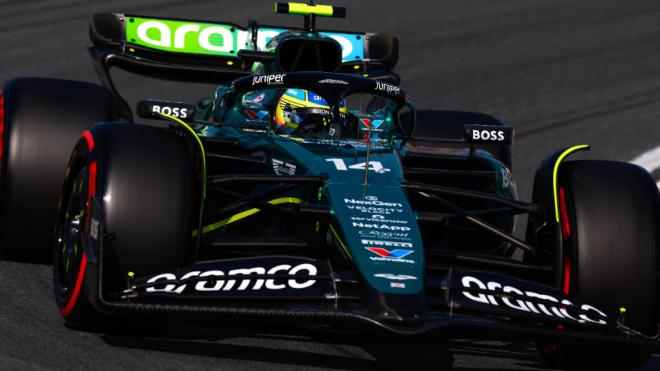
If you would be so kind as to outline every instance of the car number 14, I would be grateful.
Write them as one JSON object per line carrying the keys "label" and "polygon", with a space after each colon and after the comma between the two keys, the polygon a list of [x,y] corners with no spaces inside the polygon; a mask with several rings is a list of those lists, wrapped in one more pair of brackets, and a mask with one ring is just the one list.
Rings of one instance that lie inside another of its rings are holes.
{"label": "car number 14", "polygon": [[[356,170],[364,170],[367,166],[367,162],[358,163],[353,165],[347,166],[344,160],[340,158],[330,158],[325,161],[331,162],[335,165],[336,169],[340,171],[348,171],[349,169]],[[373,171],[377,173],[382,173],[392,171],[388,168],[384,168],[380,161],[369,161],[368,166],[368,170]]]}

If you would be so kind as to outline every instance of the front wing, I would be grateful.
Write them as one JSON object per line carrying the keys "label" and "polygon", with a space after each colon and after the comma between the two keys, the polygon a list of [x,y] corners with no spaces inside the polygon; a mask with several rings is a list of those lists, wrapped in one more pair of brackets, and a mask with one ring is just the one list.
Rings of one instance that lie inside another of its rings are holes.
{"label": "front wing", "polygon": [[660,350],[658,339],[637,332],[625,326],[625,314],[614,318],[594,307],[563,295],[556,289],[531,282],[487,272],[450,270],[441,278],[426,279],[425,299],[428,310],[423,318],[412,321],[369,311],[361,286],[366,284],[355,272],[332,266],[331,262],[291,256],[271,256],[200,262],[188,267],[147,277],[128,279],[126,291],[103,295],[102,264],[89,264],[87,273],[90,278],[90,301],[102,312],[117,315],[146,315],[236,320],[285,321],[294,325],[321,325],[353,330],[358,329],[403,338],[431,336],[444,337],[527,340],[541,342],[575,342],[581,345],[631,347],[653,351]]}

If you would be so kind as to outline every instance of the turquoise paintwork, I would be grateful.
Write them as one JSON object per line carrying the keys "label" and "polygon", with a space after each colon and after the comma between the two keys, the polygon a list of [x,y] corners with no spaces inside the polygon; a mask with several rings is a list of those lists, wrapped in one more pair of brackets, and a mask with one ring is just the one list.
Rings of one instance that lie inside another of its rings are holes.
{"label": "turquoise paintwork", "polygon": [[[381,171],[369,170],[367,176],[367,185],[365,185],[365,170],[359,165],[366,163],[366,146],[357,147],[352,145],[304,144],[283,138],[274,137],[273,144],[299,164],[305,164],[308,175],[328,176],[329,180],[322,193],[322,199],[327,201],[334,212],[333,226],[339,231],[349,254],[366,281],[379,291],[388,293],[407,294],[419,292],[422,288],[424,268],[423,244],[414,214],[400,185],[403,179],[402,167],[393,148],[382,148],[369,154],[370,167],[377,169],[382,166]],[[381,248],[389,251],[400,250],[410,250],[409,254],[401,258],[383,257],[367,248]],[[407,280],[394,280],[374,276],[378,274],[388,274],[396,276],[408,276]],[[404,284],[397,287],[390,287],[392,283]]]}
{"label": "turquoise paintwork", "polygon": [[[239,128],[209,125],[200,131],[200,135],[238,140],[246,148],[267,150],[271,158],[281,159],[296,166],[296,175],[325,176],[330,179],[321,191],[320,202],[329,204],[334,215],[331,224],[337,232],[356,266],[368,283],[380,292],[398,294],[418,293],[422,290],[424,278],[424,262],[423,243],[415,216],[404,192],[400,186],[403,179],[403,173],[396,149],[391,146],[371,146],[369,159],[370,165],[365,186],[365,170],[361,164],[366,163],[367,147],[364,143],[340,141],[333,142],[315,141],[299,141],[285,137],[267,134],[244,134]],[[378,248],[392,252],[397,250],[403,257],[383,256],[367,248]],[[385,276],[403,279],[384,278]],[[319,202],[312,199],[307,202]]]}
{"label": "turquoise paintwork", "polygon": [[[401,187],[375,185],[363,186],[358,182],[332,182],[326,188],[326,194],[335,212],[335,225],[339,226],[348,249],[356,265],[366,281],[380,292],[399,294],[410,294],[419,292],[423,289],[424,263],[423,243],[413,212]],[[394,256],[384,257],[368,249],[381,248],[391,252],[403,251],[404,256],[398,258]],[[404,280],[394,280],[382,277],[383,274],[408,278]],[[399,283],[405,286],[392,287],[391,283]]]}
{"label": "turquoise paintwork", "polygon": [[[415,213],[401,184],[405,180],[400,156],[406,156],[407,149],[395,121],[398,112],[404,105],[404,101],[385,100],[378,110],[363,112],[347,104],[347,114],[333,117],[319,129],[298,133],[296,137],[277,135],[271,127],[274,121],[275,89],[264,87],[260,81],[240,80],[243,91],[235,87],[218,87],[212,106],[203,117],[214,117],[213,122],[198,130],[201,137],[221,138],[236,141],[248,152],[264,153],[269,163],[264,170],[268,175],[287,176],[321,176],[328,179],[320,190],[317,185],[309,185],[306,190],[296,190],[295,197],[302,198],[302,203],[325,204],[332,210],[329,226],[317,227],[317,231],[335,239],[370,286],[379,293],[412,295],[423,294],[425,267],[424,244]],[[476,155],[482,163],[497,173],[490,192],[514,199],[516,195],[515,183],[504,165],[487,152],[478,151]],[[348,122],[349,114],[360,120],[358,128],[371,128],[370,135],[353,134],[349,129],[346,137],[330,135],[330,127]],[[346,75],[329,75],[315,77],[318,85],[309,88],[323,88],[323,84],[349,86]],[[356,92],[355,88],[342,94],[327,89],[325,99],[336,104]],[[469,154],[469,149],[456,149],[447,155],[463,162]],[[511,233],[515,225],[515,217],[505,215],[504,228]],[[267,76],[283,88],[292,86],[283,82],[285,74]],[[373,86],[362,81],[353,81],[362,85],[367,94],[377,93]],[[371,145],[366,144],[367,138],[371,138]]]}

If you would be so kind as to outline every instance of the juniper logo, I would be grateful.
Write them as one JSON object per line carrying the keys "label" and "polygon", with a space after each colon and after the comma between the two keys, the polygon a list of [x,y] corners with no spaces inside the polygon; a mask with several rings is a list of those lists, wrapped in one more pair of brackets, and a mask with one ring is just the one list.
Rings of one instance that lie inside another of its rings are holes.
{"label": "juniper logo", "polygon": [[238,40],[247,36],[245,32],[239,32],[235,28],[228,25],[198,23],[129,17],[126,24],[126,37],[129,42],[138,45],[165,51],[231,56],[236,54],[240,45],[244,45],[246,40]]}
{"label": "juniper logo", "polygon": [[397,86],[382,82],[378,81],[376,81],[376,90],[383,91],[389,94],[395,95],[400,94],[400,88]]}
{"label": "juniper logo", "polygon": [[269,75],[260,75],[254,76],[252,81],[252,85],[261,84],[266,84],[270,85],[277,84],[282,84],[286,75],[287,74],[273,74]]}

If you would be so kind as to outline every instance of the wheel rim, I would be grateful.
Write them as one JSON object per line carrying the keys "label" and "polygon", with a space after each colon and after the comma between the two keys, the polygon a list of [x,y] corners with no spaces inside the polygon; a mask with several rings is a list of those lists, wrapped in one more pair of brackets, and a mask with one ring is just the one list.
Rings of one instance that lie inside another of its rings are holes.
{"label": "wheel rim", "polygon": [[57,228],[54,265],[55,286],[56,294],[60,300],[65,301],[70,297],[76,284],[83,258],[83,248],[82,241],[87,209],[88,175],[87,168],[83,167],[77,174],[67,192],[68,195],[64,201],[66,206],[62,213]]}

